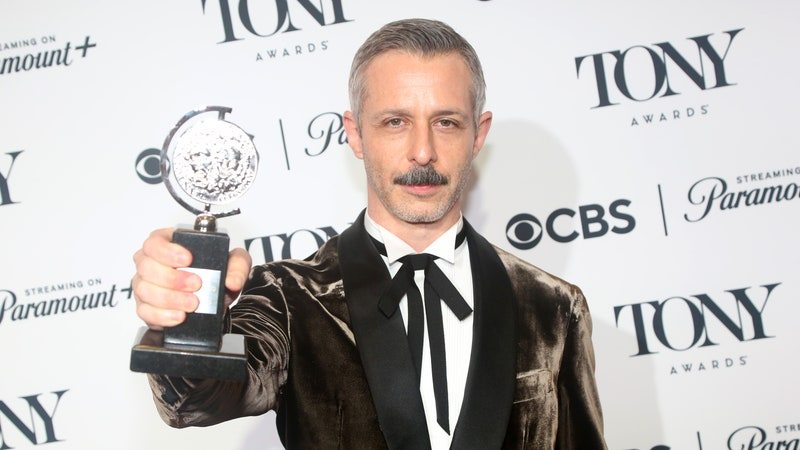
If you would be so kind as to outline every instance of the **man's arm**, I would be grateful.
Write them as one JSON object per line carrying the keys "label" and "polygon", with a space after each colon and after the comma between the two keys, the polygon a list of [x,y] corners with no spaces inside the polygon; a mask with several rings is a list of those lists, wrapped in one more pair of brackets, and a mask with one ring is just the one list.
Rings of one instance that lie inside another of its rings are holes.
{"label": "man's arm", "polygon": [[565,343],[558,384],[559,408],[559,418],[557,448],[561,450],[583,450],[606,449],[603,434],[602,414],[594,375],[595,361],[591,339],[592,325],[587,303],[582,293],[578,292],[577,297],[573,303]]}
{"label": "man's arm", "polygon": [[[150,375],[149,379],[159,413],[166,422],[173,426],[208,425],[241,416],[259,414],[277,406],[279,390],[285,380],[288,363],[288,323],[285,301],[269,272],[260,267],[253,272],[240,303],[226,316],[227,330],[248,336],[248,380],[244,382],[225,382]],[[137,270],[133,283],[138,315],[152,330],[179,324],[198,306],[198,300],[194,293],[200,286],[200,279],[195,275],[177,269],[191,265],[191,252],[171,242],[172,229],[162,229],[152,233],[134,256]],[[226,307],[234,300],[245,283],[252,261],[244,249],[235,249],[230,253],[226,281]]]}

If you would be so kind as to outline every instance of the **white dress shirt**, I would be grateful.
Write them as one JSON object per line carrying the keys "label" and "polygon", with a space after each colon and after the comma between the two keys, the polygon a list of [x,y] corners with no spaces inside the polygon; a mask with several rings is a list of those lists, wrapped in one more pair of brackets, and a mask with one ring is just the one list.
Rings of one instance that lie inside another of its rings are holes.
{"label": "white dress shirt", "polygon": [[[436,405],[432,380],[427,318],[424,330],[424,334],[420,389],[432,450],[449,450],[463,400],[469,366],[472,344],[474,312],[461,322],[446,305],[442,305],[442,315],[445,341],[449,421],[451,433],[448,435],[437,422]],[[463,226],[461,217],[456,224],[446,231],[425,249],[420,253],[428,253],[437,257],[435,262],[456,288],[470,307],[474,309],[474,297],[469,250],[465,240],[456,250],[455,245],[456,236]],[[411,246],[375,222],[366,213],[365,218],[365,228],[371,236],[385,245],[387,254],[382,257],[392,277],[398,272],[402,265],[398,260],[406,255],[417,253]],[[401,300],[399,307],[406,330],[408,326],[408,301],[406,295]],[[424,270],[416,270],[415,281],[420,291],[424,296]]]}

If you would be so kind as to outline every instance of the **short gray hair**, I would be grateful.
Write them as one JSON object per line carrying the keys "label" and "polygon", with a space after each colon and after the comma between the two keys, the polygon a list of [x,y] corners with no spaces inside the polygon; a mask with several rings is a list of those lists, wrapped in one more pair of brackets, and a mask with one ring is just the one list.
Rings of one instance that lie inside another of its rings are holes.
{"label": "short gray hair", "polygon": [[424,19],[407,19],[388,23],[372,34],[361,46],[356,53],[351,66],[349,81],[349,95],[351,108],[358,122],[366,91],[366,84],[364,78],[364,72],[369,63],[378,56],[388,51],[399,50],[426,57],[457,53],[463,58],[472,76],[472,85],[471,90],[474,119],[476,125],[485,103],[485,80],[479,59],[473,47],[460,35],[448,25],[440,21]]}

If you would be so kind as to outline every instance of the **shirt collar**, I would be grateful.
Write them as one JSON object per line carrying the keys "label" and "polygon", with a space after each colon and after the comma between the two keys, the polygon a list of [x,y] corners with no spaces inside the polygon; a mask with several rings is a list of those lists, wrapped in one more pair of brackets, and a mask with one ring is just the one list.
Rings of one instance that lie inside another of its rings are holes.
{"label": "shirt collar", "polygon": [[[385,245],[389,264],[392,264],[404,256],[417,253],[410,245],[374,221],[367,212],[365,215],[365,227],[367,232],[375,239],[381,242]],[[463,216],[460,216],[457,222],[440,236],[425,249],[421,253],[428,253],[448,262],[454,265],[456,249],[455,245],[457,233],[463,228]]]}

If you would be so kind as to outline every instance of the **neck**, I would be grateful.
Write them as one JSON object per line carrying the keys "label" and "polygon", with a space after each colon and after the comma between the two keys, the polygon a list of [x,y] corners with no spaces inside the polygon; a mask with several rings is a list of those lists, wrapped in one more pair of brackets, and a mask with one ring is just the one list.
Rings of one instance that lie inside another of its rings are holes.
{"label": "neck", "polygon": [[440,219],[438,221],[426,223],[410,223],[397,218],[385,211],[377,211],[368,204],[367,211],[371,219],[404,241],[416,251],[420,253],[457,222],[461,216],[460,208],[458,203]]}

